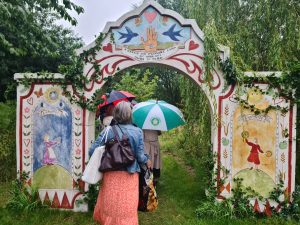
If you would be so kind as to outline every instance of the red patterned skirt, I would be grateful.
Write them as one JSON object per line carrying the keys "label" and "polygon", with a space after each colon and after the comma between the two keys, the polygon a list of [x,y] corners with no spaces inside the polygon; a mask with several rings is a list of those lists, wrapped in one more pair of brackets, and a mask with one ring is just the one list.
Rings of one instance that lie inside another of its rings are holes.
{"label": "red patterned skirt", "polygon": [[139,180],[138,173],[130,174],[125,171],[114,171],[110,172],[105,172],[103,178],[103,183],[99,193],[97,201],[94,212],[94,219],[102,225],[138,225],[138,216],[137,212],[138,204],[138,184],[139,186],[138,178]]}

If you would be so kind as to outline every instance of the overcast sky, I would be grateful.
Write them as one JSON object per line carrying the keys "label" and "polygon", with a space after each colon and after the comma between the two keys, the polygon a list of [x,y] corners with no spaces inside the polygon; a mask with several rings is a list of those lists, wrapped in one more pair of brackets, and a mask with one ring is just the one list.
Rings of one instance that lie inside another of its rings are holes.
{"label": "overcast sky", "polygon": [[[141,4],[144,0],[73,0],[74,3],[83,7],[84,9],[84,13],[78,16],[75,12],[71,14],[76,18],[78,22],[77,26],[72,28],[78,35],[83,37],[83,41],[87,44],[91,43],[95,39],[95,35],[97,35],[104,30],[105,24],[109,21],[115,21],[124,14],[133,9],[133,4]],[[63,26],[70,27],[70,24],[66,22],[62,22]]]}

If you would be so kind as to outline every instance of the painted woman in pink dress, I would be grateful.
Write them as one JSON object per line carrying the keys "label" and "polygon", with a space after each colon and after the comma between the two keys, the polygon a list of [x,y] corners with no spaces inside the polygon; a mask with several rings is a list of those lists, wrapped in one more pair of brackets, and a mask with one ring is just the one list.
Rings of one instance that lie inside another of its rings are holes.
{"label": "painted woman in pink dress", "polygon": [[[254,142],[256,143],[249,142],[246,138],[245,140],[248,145],[251,146],[250,154],[247,159],[247,161],[254,165],[255,169],[258,169],[258,167],[260,164],[259,156],[259,152],[262,153],[264,153],[261,149],[259,145],[258,146],[258,142],[257,138],[254,138]],[[249,169],[253,169],[253,165],[252,167]]]}
{"label": "painted woman in pink dress", "polygon": [[47,165],[51,165],[55,163],[57,163],[57,159],[54,151],[52,147],[58,144],[60,144],[60,141],[50,141],[49,139],[49,135],[46,134],[44,137],[45,152],[44,155],[43,160],[43,164]]}

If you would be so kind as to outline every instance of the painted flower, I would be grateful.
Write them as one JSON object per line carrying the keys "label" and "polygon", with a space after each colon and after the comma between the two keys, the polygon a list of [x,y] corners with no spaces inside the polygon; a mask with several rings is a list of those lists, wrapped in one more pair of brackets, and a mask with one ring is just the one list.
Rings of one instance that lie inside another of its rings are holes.
{"label": "painted flower", "polygon": [[81,154],[81,150],[79,149],[76,150],[76,155],[80,155]]}
{"label": "painted flower", "polygon": [[78,108],[75,112],[77,116],[79,116],[81,112]]}
{"label": "painted flower", "polygon": [[29,113],[30,111],[31,110],[27,107],[24,109],[25,113]]}
{"label": "painted flower", "polygon": [[29,150],[27,148],[24,152],[25,155],[28,155],[29,154]]}

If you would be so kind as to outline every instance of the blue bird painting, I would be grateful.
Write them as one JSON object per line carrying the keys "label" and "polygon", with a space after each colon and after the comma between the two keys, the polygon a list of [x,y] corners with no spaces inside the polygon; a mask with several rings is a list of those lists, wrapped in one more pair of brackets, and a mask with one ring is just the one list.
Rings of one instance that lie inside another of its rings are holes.
{"label": "blue bird painting", "polygon": [[183,30],[182,29],[177,31],[174,31],[176,24],[173,24],[168,31],[164,32],[163,31],[163,35],[167,36],[174,41],[178,41],[180,40],[176,37],[184,37],[179,33]]}
{"label": "blue bird painting", "polygon": [[123,33],[118,31],[118,33],[122,36],[118,39],[120,40],[121,39],[126,39],[122,42],[125,43],[127,43],[131,41],[131,39],[138,36],[138,34],[133,32],[130,28],[126,26],[125,28],[127,32],[128,33]]}

